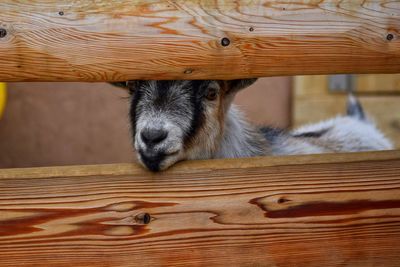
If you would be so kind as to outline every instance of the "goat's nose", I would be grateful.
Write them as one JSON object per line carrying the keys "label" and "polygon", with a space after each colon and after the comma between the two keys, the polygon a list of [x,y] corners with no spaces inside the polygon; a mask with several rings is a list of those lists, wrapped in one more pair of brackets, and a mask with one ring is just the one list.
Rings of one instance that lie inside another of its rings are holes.
{"label": "goat's nose", "polygon": [[141,138],[146,145],[155,145],[161,142],[167,138],[168,132],[164,130],[160,129],[149,128],[141,131]]}

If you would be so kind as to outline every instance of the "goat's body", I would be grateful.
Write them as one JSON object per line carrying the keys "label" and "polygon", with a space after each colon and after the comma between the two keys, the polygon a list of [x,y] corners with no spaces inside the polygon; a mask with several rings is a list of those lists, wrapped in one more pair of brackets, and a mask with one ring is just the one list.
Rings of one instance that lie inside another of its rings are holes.
{"label": "goat's body", "polygon": [[361,119],[356,116],[341,116],[315,124],[311,124],[304,126],[292,131],[288,131],[272,128],[264,127],[260,128],[253,126],[246,122],[236,107],[233,104],[227,114],[225,125],[224,134],[219,148],[213,157],[218,158],[227,158],[246,157],[270,155],[285,155],[308,154],[338,152],[350,152],[392,149],[392,145],[388,139],[377,129],[373,123],[367,120]]}

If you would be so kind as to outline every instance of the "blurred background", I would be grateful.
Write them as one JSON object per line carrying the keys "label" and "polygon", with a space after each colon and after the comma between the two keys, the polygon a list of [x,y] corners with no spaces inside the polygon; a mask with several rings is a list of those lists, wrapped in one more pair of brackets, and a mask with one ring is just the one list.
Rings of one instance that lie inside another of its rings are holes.
{"label": "blurred background", "polygon": [[[51,166],[131,162],[135,160],[131,144],[128,120],[128,111],[129,99],[126,91],[103,83],[10,83],[0,85],[0,168]],[[315,76],[263,78],[249,88],[239,93],[235,101],[253,123],[285,128],[295,127],[301,124],[314,122],[343,113],[345,109],[346,90],[354,90],[360,97],[366,111],[399,148],[400,142],[400,75],[341,75],[337,76]]]}

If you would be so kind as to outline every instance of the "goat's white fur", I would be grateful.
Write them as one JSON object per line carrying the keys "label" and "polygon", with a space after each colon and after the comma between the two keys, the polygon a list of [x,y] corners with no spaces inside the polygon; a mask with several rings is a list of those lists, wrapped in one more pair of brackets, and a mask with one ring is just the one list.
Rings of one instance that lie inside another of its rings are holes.
{"label": "goat's white fur", "polygon": [[271,149],[262,135],[257,128],[247,122],[244,118],[241,112],[237,109],[235,105],[231,105],[226,115],[223,136],[216,152],[213,157],[216,158],[233,158],[248,157],[271,154]]}
{"label": "goat's white fur", "polygon": [[[275,142],[269,143],[258,129],[258,128],[246,122],[240,112],[235,105],[232,105],[226,116],[224,133],[218,151],[213,157],[220,158],[226,158],[247,157],[265,155],[284,155],[307,154],[335,152],[348,152],[378,150],[388,150],[393,148],[391,143],[376,127],[371,121],[363,120],[347,116],[339,116],[335,118],[313,124],[306,125],[290,132],[277,134]],[[311,132],[318,132],[328,130],[322,136],[317,138],[295,137],[293,136]]]}

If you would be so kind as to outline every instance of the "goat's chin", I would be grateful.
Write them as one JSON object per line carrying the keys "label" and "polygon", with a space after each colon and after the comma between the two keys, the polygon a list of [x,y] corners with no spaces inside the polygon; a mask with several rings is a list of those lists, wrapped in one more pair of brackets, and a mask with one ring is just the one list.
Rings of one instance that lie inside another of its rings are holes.
{"label": "goat's chin", "polygon": [[157,172],[166,170],[167,169],[179,161],[180,161],[180,158],[179,153],[175,153],[171,155],[164,155],[161,157],[148,157],[143,153],[139,152],[137,155],[139,163],[144,167],[149,170],[153,172]]}

